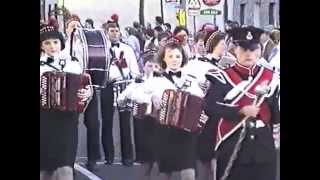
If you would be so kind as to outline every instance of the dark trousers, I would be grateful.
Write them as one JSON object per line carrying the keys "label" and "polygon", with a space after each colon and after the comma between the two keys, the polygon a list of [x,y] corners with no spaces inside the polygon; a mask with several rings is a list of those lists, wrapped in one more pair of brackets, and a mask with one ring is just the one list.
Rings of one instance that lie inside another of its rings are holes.
{"label": "dark trousers", "polygon": [[[88,160],[91,156],[95,161],[95,158],[100,157],[99,148],[99,136],[98,105],[98,98],[100,98],[101,105],[102,125],[102,144],[106,160],[113,160],[114,158],[113,128],[113,120],[114,110],[115,110],[113,105],[114,101],[113,86],[109,86],[100,90],[100,97],[94,97],[87,109],[85,116],[85,123],[87,127],[92,127],[96,132],[88,131]],[[123,159],[133,159],[133,147],[131,137],[130,121],[131,111],[123,111],[119,112],[120,128],[121,153]],[[90,132],[92,133],[90,136]]]}
{"label": "dark trousers", "polygon": [[84,125],[86,126],[87,130],[87,151],[88,161],[93,162],[97,161],[97,160],[101,159],[100,148],[100,129],[99,112],[99,108],[98,108],[100,95],[98,95],[96,90],[94,90],[93,98],[92,99],[88,105],[84,115]]}

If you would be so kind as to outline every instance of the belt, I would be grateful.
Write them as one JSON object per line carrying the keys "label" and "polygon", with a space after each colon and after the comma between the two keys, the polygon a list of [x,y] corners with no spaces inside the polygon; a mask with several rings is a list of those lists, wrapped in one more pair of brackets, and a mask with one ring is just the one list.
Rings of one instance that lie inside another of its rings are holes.
{"label": "belt", "polygon": [[252,128],[261,128],[266,126],[266,124],[261,120],[257,120],[253,122],[251,122],[253,121],[249,122],[249,127]]}

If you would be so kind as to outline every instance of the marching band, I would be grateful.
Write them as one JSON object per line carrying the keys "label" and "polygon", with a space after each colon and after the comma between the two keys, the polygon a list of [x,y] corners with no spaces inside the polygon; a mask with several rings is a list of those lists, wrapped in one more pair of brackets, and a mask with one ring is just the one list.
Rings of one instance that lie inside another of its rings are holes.
{"label": "marching band", "polygon": [[[270,56],[272,39],[260,41],[267,33],[263,30],[252,26],[246,27],[230,27],[225,34],[216,27],[206,26],[197,33],[195,44],[188,44],[189,31],[184,27],[176,27],[172,34],[159,30],[153,38],[159,41],[152,46],[147,44],[140,57],[143,63],[143,73],[140,72],[137,56],[131,47],[122,41],[118,18],[110,20],[104,24],[103,29],[94,29],[92,19],[86,22],[91,28],[82,28],[79,17],[73,15],[67,20],[65,36],[51,25],[40,26],[40,44],[41,48],[40,69],[40,180],[53,179],[74,180],[73,166],[75,162],[78,142],[78,122],[80,113],[84,113],[84,123],[87,129],[87,151],[88,157],[87,168],[92,171],[99,169],[97,162],[101,160],[100,141],[102,144],[106,165],[113,165],[115,156],[113,130],[114,112],[119,111],[122,165],[131,167],[134,162],[141,163],[144,168],[145,176],[150,177],[154,162],[158,164],[160,172],[169,180],[173,172],[179,172],[182,180],[197,180],[197,163],[198,159],[205,166],[208,179],[231,180],[241,179],[250,180],[275,180],[276,172],[276,149],[279,148],[280,128],[280,68],[279,63],[280,41],[275,47],[277,51]],[[258,62],[263,57],[272,62],[269,67]],[[82,109],[76,112],[71,106]],[[100,110],[102,118],[101,124],[99,118]]]}

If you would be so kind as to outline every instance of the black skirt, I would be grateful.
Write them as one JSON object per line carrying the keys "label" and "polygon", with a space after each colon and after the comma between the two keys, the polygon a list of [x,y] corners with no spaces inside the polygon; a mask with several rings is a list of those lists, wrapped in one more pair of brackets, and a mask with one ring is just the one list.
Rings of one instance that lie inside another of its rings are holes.
{"label": "black skirt", "polygon": [[65,166],[69,166],[73,167],[75,160],[77,151],[78,137],[78,122],[79,114],[70,112],[46,111],[41,110],[40,113],[40,171],[44,170],[48,171],[52,171],[59,167]]}
{"label": "black skirt", "polygon": [[159,165],[159,171],[165,173],[170,173],[175,171],[179,171],[190,168],[195,168],[196,164],[196,155],[197,135],[192,133],[186,132],[186,131],[171,127],[159,125],[157,128],[157,140],[158,144],[155,146],[157,147],[156,151],[156,155],[157,161]]}
{"label": "black skirt", "polygon": [[206,163],[210,162],[214,157],[215,155],[214,149],[215,147],[216,137],[217,127],[217,123],[218,121],[211,119],[205,124],[205,126],[201,133],[199,134],[197,144],[197,151],[198,159],[203,162]]}
{"label": "black skirt", "polygon": [[151,117],[148,116],[144,118],[146,119],[134,119],[134,129],[135,141],[136,157],[136,161],[138,162],[147,163],[151,163],[155,161],[155,150],[156,146],[155,141],[156,143],[155,135],[155,131],[157,124],[155,119]]}

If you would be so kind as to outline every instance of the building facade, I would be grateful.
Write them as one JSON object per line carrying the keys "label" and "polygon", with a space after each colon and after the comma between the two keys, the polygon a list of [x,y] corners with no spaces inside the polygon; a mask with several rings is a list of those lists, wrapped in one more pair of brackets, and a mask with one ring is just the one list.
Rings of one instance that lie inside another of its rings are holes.
{"label": "building facade", "polygon": [[245,25],[253,25],[257,27],[264,27],[268,25],[272,25],[276,27],[280,27],[280,0],[225,0],[225,6],[227,10],[227,14],[229,14],[224,17],[238,22],[240,23],[238,24]]}

